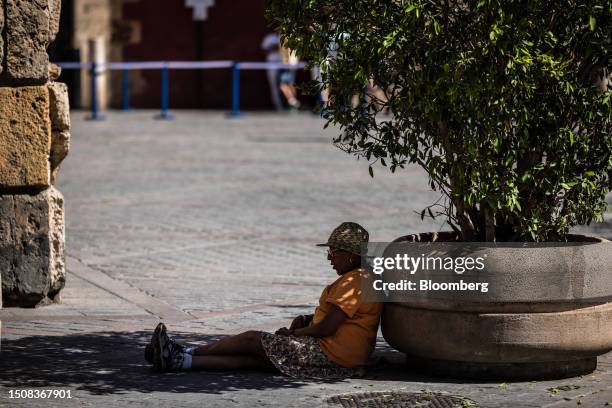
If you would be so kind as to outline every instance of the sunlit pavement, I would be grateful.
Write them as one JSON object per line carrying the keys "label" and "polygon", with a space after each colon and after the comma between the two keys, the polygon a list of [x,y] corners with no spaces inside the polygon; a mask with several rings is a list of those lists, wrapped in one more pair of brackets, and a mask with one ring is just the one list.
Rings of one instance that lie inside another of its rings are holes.
{"label": "sunlit pavement", "polygon": [[[2,323],[2,350],[0,356],[0,405],[29,406],[318,406],[327,396],[364,391],[423,390],[464,395],[487,407],[576,406],[578,399],[586,408],[612,403],[612,355],[600,359],[598,371],[588,376],[561,381],[502,384],[466,383],[421,377],[402,364],[402,355],[389,349],[381,338],[378,353],[390,359],[391,365],[376,367],[366,378],[324,383],[295,381],[272,373],[200,373],[154,374],[142,359],[142,349],[153,327],[161,318],[180,339],[196,343],[249,329],[272,330],[288,324],[293,316],[313,311],[322,287],[335,279],[324,251],[313,244],[325,241],[332,229],[342,221],[357,221],[370,231],[371,241],[387,241],[409,233],[439,230],[443,224],[420,220],[419,211],[440,197],[429,190],[426,173],[414,166],[394,174],[375,165],[375,178],[369,178],[367,162],[349,156],[330,144],[338,129],[322,130],[323,120],[313,115],[248,114],[240,119],[229,119],[222,113],[178,112],[173,121],[153,120],[154,112],[110,114],[105,122],[85,122],[86,112],[73,112],[72,150],[62,167],[57,188],[65,194],[68,274],[61,304],[38,309],[5,309],[0,312]],[[10,389],[47,388],[71,390],[71,400],[9,400]],[[612,222],[608,216],[605,223],[580,230],[612,238]],[[566,384],[581,387],[553,394],[546,389]]]}

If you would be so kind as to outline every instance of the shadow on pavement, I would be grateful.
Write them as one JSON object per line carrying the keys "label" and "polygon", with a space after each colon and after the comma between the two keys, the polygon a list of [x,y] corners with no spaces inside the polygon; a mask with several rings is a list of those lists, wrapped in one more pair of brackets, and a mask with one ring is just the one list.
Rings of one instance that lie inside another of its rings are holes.
{"label": "shadow on pavement", "polygon": [[[257,390],[299,387],[302,383],[272,372],[268,373],[246,372],[236,373],[204,372],[156,373],[143,359],[143,348],[149,341],[151,332],[139,332],[111,332],[58,336],[39,336],[3,341],[0,357],[0,386],[25,388],[42,387],[61,387],[87,391],[93,394],[117,394],[133,391],[145,392],[161,391],[182,393],[193,392],[218,393],[235,389],[252,389]],[[212,341],[220,336],[207,336],[197,340]],[[177,336],[177,340],[189,340],[182,338]]]}
{"label": "shadow on pavement", "polygon": [[[276,372],[201,372],[157,373],[143,360],[143,349],[150,337],[150,332],[113,332],[93,333],[58,336],[35,336],[3,341],[0,356],[0,387],[41,388],[58,387],[86,391],[96,395],[119,394],[132,391],[147,392],[160,391],[181,393],[196,392],[213,394],[242,389],[257,390],[289,388],[298,388],[313,382],[293,379]],[[398,380],[415,381],[417,376],[406,371],[401,354],[391,349],[385,344],[377,349],[376,355],[383,356],[387,362],[370,369],[364,379],[378,381]],[[197,343],[213,341],[223,336],[198,336]],[[177,336],[176,340],[190,342],[196,338]]]}

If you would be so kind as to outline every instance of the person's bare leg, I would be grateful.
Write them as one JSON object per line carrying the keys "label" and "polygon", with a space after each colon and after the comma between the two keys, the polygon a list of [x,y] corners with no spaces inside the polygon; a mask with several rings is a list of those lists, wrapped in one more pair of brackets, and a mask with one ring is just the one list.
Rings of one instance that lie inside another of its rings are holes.
{"label": "person's bare leg", "polygon": [[282,103],[280,98],[278,82],[278,69],[267,69],[268,82],[269,82],[271,98],[275,109],[279,111],[282,110]]}
{"label": "person's bare leg", "polygon": [[299,107],[300,104],[298,99],[297,98],[297,92],[294,86],[290,84],[284,83],[280,85],[280,88],[287,101],[290,106],[295,108]]}
{"label": "person's bare leg", "polygon": [[330,94],[329,87],[326,87],[321,90],[321,103],[324,109],[328,107]]}
{"label": "person's bare leg", "polygon": [[287,100],[294,99],[296,98],[296,94],[295,89],[290,85],[285,83],[281,83],[280,86],[281,91]]}
{"label": "person's bare leg", "polygon": [[206,355],[202,356],[193,356],[191,370],[222,370],[233,371],[242,369],[259,368],[274,368],[273,364],[266,359],[261,357],[247,355],[241,356],[218,356]]}
{"label": "person's bare leg", "polygon": [[198,347],[194,351],[194,356],[208,356],[213,355],[220,356],[229,355],[233,356],[240,355],[249,355],[263,357],[267,356],[261,344],[261,332],[257,331],[248,331],[237,335],[224,338],[214,343]]}

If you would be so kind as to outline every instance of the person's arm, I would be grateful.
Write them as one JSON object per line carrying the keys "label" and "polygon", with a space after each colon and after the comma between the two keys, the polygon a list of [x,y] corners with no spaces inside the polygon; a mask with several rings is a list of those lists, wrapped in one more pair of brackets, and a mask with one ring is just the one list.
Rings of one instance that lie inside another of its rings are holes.
{"label": "person's arm", "polygon": [[344,280],[331,291],[327,295],[326,301],[329,305],[329,311],[321,321],[302,328],[292,330],[285,328],[279,329],[275,334],[286,335],[319,337],[327,337],[334,334],[345,319],[353,317],[359,308],[362,302],[360,297],[361,291],[361,275],[357,273],[352,273],[344,275]]}
{"label": "person's arm", "polygon": [[305,325],[302,327],[306,327],[311,324],[312,321],[314,317],[314,314],[310,314],[308,315],[304,315],[304,319]]}
{"label": "person's arm", "polygon": [[303,328],[308,326],[312,320],[314,315],[310,314],[311,315],[300,315],[293,319],[292,323],[288,329],[285,327],[279,329],[274,333],[277,334],[284,335],[288,335],[297,329]]}
{"label": "person's arm", "polygon": [[332,304],[329,311],[323,319],[323,320],[315,324],[305,327],[289,331],[291,335],[298,336],[309,336],[317,338],[330,336],[334,334],[347,317],[347,315],[337,306]]}
{"label": "person's arm", "polygon": [[300,315],[295,318],[289,328],[290,330],[294,330],[306,327],[309,325],[313,318],[313,317],[312,313],[311,315]]}

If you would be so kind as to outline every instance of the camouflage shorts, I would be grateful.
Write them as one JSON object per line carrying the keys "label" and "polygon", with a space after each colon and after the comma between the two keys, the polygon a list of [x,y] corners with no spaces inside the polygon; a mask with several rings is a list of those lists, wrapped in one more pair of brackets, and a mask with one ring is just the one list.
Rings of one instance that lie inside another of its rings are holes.
{"label": "camouflage shorts", "polygon": [[364,370],[361,368],[347,368],[330,361],[325,355],[316,339],[312,337],[283,336],[264,332],[261,338],[262,345],[268,358],[280,372],[288,376],[298,378],[329,379],[337,379],[363,375]]}

